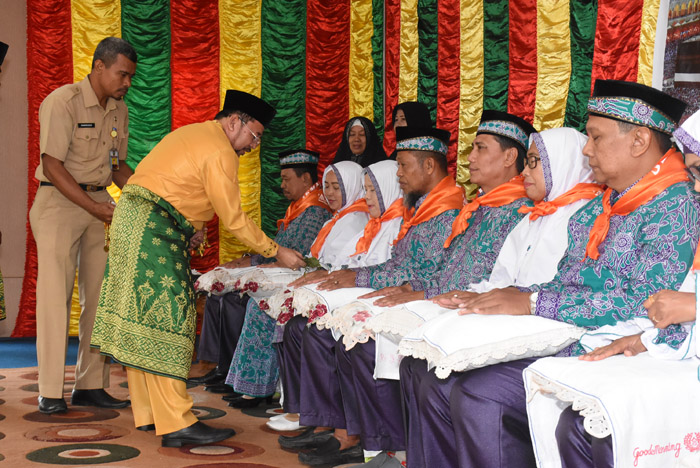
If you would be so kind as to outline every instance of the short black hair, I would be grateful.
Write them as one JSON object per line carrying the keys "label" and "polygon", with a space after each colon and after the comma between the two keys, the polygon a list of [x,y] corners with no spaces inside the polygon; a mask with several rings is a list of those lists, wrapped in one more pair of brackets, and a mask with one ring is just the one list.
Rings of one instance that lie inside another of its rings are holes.
{"label": "short black hair", "polygon": [[[662,132],[649,128],[661,151],[664,155],[672,147],[672,143],[671,136]],[[620,132],[624,133],[628,133],[636,127],[643,127],[640,125],[636,125],[632,123],[619,120],[616,120],[619,128]]]}
{"label": "short black hair", "polygon": [[498,142],[500,147],[503,152],[511,148],[516,148],[518,152],[516,162],[516,166],[518,173],[523,172],[527,155],[527,150],[510,138],[505,137],[500,135],[491,134]]}
{"label": "short black hair", "polygon": [[134,63],[137,63],[137,54],[135,50],[128,42],[123,39],[115,37],[108,37],[101,40],[94,52],[92,63],[93,70],[97,60],[101,60],[108,69],[116,60],[119,54],[123,55],[128,59]]}
{"label": "short black hair", "polygon": [[318,169],[317,165],[313,164],[294,164],[296,165],[282,166],[282,169],[293,169],[297,177],[302,177],[304,173],[309,173],[313,185],[318,181]]}
{"label": "short black hair", "polygon": [[446,173],[448,169],[448,165],[446,156],[440,153],[432,151],[419,151],[411,151],[412,153],[421,164],[425,161],[426,158],[432,158],[436,162],[438,166],[442,171]]}

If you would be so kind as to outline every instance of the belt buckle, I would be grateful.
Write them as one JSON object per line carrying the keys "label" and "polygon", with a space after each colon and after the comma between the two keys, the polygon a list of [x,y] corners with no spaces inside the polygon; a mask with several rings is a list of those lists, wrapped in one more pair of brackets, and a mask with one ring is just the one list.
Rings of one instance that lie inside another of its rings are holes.
{"label": "belt buckle", "polygon": [[95,192],[98,190],[98,186],[92,185],[85,185],[85,190],[88,192]]}

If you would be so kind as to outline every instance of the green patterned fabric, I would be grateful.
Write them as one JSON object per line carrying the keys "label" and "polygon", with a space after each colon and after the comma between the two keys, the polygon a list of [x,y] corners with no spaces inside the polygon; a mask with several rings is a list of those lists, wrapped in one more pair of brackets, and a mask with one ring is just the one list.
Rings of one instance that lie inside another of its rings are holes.
{"label": "green patterned fabric", "polygon": [[4,320],[6,317],[5,307],[4,292],[4,285],[1,270],[0,272],[0,320]]}
{"label": "green patterned fabric", "polygon": [[640,100],[626,97],[592,97],[588,102],[588,112],[611,117],[631,123],[644,126],[671,135],[675,129],[676,125],[671,118],[667,116],[659,110]]}
{"label": "green patterned fabric", "polygon": [[104,354],[125,365],[152,373],[182,380],[186,379],[190,368],[196,330],[195,294],[189,267],[189,239],[195,231],[191,224],[163,198],[138,185],[126,185],[114,213],[110,234],[111,238],[109,257],[101,292],[91,344]]}

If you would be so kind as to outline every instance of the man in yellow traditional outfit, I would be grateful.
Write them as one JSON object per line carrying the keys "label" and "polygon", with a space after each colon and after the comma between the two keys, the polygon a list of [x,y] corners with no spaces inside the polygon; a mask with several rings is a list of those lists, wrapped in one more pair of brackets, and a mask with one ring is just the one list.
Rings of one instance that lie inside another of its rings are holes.
{"label": "man in yellow traditional outfit", "polygon": [[210,427],[199,421],[191,412],[192,400],[186,391],[186,379],[191,365],[196,327],[195,296],[189,266],[189,239],[217,213],[222,224],[247,246],[266,257],[275,257],[283,267],[298,268],[304,265],[302,254],[274,243],[242,210],[237,176],[239,156],[257,147],[264,129],[274,116],[276,110],[263,100],[244,92],[228,90],[222,111],[211,121],[184,126],[167,135],[143,160],[124,189],[113,218],[109,259],[101,294],[92,342],[101,352],[126,366],[135,424],[141,430],[155,429],[157,435],[163,435],[162,446],[177,447],[187,444],[207,444],[230,438],[236,431]]}

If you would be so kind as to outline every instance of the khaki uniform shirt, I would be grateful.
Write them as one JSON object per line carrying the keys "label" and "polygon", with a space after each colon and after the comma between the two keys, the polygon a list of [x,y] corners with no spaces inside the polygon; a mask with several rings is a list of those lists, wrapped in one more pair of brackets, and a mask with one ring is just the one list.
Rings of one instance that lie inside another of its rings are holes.
{"label": "khaki uniform shirt", "polygon": [[[63,86],[55,90],[44,99],[39,110],[40,134],[40,154],[47,154],[63,162],[65,168],[79,184],[106,186],[112,183],[112,172],[109,152],[112,147],[117,148],[122,165],[127,156],[128,130],[128,112],[126,104],[122,101],[109,98],[104,110],[100,105],[87,77],[80,82]],[[41,162],[34,175],[38,180],[48,182]],[[114,139],[110,133],[116,127],[117,135]]]}
{"label": "khaki uniform shirt", "polygon": [[240,189],[238,182],[239,158],[218,121],[208,121],[181,127],[164,137],[139,164],[128,182],[146,188],[166,200],[186,218],[196,229],[200,229],[217,214],[222,224],[246,245],[266,257],[276,256],[278,245],[267,236],[242,209]]}

